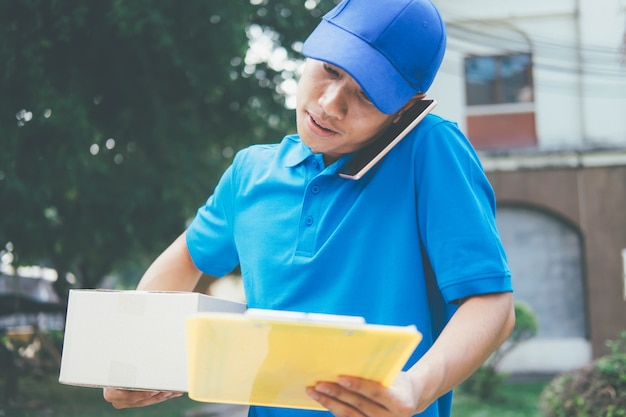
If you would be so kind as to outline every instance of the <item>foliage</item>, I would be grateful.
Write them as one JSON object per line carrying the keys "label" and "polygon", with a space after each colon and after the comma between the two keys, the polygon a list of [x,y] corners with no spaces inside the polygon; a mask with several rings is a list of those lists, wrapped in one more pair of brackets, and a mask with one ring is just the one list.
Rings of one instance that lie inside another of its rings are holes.
{"label": "foliage", "polygon": [[540,406],[546,417],[609,417],[626,416],[626,332],[622,332],[617,340],[607,342],[610,353],[577,370],[565,373],[554,378],[541,394],[540,401]]}
{"label": "foliage", "polygon": [[498,371],[498,366],[506,355],[514,348],[522,342],[535,336],[538,330],[537,318],[526,303],[516,302],[515,307],[516,322],[513,330],[507,341],[497,349],[483,365],[469,378],[460,386],[461,390],[469,394],[477,396],[480,400],[487,400],[493,398],[497,387],[509,376]]}
{"label": "foliage", "polygon": [[607,340],[606,345],[609,351],[609,354],[615,354],[626,353],[626,331],[622,331],[617,339],[613,340]]}
{"label": "foliage", "polygon": [[[4,245],[10,243],[14,266],[38,264],[57,269],[61,278],[72,272],[81,287],[96,287],[104,276],[138,264],[140,270],[177,235],[210,193],[235,151],[254,142],[276,142],[294,127],[293,112],[285,108],[280,86],[282,80],[295,74],[262,60],[246,62],[249,28],[254,24],[271,34],[274,49],[283,45],[287,56],[297,56],[297,39],[303,40],[325,10],[331,8],[333,1],[293,1],[254,0],[249,2],[152,0],[83,2],[78,0],[24,0],[0,2],[0,137],[0,256]],[[55,284],[63,297],[68,285],[63,278]]]}

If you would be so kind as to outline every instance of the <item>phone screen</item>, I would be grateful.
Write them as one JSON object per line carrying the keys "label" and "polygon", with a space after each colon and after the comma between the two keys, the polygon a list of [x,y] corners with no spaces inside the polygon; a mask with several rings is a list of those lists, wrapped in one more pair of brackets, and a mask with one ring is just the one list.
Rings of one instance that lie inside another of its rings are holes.
{"label": "phone screen", "polygon": [[359,179],[380,160],[436,106],[436,101],[431,99],[428,100],[424,99],[416,102],[413,106],[406,110],[398,121],[392,125],[370,144],[356,152],[341,169],[339,173],[341,177],[355,180]]}

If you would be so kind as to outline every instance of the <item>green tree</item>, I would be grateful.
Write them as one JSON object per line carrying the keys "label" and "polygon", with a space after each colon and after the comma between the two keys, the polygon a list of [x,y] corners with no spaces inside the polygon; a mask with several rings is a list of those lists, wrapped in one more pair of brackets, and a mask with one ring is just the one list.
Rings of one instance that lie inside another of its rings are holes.
{"label": "green tree", "polygon": [[293,112],[285,108],[280,86],[293,73],[261,61],[245,62],[251,24],[271,35],[276,49],[284,45],[287,56],[297,56],[298,41],[303,39],[333,2],[303,1],[149,0],[84,2],[77,0],[0,0],[0,183],[0,245],[12,242],[14,265],[46,264],[61,272],[57,284],[62,296],[67,289],[64,273],[73,272],[82,287],[95,287],[106,274],[138,263],[142,266],[184,229],[184,225],[210,192],[236,150],[255,142],[275,142],[294,128]]}

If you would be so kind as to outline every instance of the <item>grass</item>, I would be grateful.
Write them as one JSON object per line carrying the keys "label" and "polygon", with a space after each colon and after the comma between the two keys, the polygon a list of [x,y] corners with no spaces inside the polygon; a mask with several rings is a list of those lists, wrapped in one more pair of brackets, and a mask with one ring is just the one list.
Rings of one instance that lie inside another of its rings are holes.
{"label": "grass", "polygon": [[[121,410],[116,410],[103,400],[101,389],[68,386],[59,384],[55,374],[36,378],[27,377],[20,379],[20,390],[21,396],[18,407],[4,408],[0,405],[0,417],[164,417],[183,417],[185,411],[202,408],[205,404],[192,401],[185,397],[176,398],[150,407]],[[536,406],[539,394],[547,382],[518,382],[504,384],[499,387],[496,400],[486,403],[457,391],[455,395],[452,417],[542,417]],[[0,372],[0,395],[3,395],[4,381]]]}
{"label": "grass", "polygon": [[548,382],[546,381],[538,381],[534,382],[507,382],[498,387],[494,400],[487,402],[482,401],[477,398],[463,394],[460,390],[456,390],[454,395],[452,417],[544,417],[537,407],[539,397],[541,392]]}
{"label": "grass", "polygon": [[176,398],[154,406],[139,408],[120,410],[115,409],[103,399],[101,389],[96,388],[76,387],[59,384],[56,375],[49,375],[35,379],[23,377],[20,381],[20,398],[17,405],[3,409],[0,405],[0,417],[158,417],[183,416],[185,411],[194,408],[201,407],[200,403],[192,401],[185,397]]}

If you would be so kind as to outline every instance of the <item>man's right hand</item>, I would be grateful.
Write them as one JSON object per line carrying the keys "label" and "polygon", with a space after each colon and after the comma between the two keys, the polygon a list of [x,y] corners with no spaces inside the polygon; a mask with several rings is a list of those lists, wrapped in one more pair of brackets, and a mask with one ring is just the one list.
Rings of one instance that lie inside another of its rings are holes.
{"label": "man's right hand", "polygon": [[182,396],[184,393],[169,391],[144,391],[126,390],[107,387],[103,389],[103,396],[105,400],[109,402],[117,409],[137,407],[141,407],[160,403],[169,399]]}

